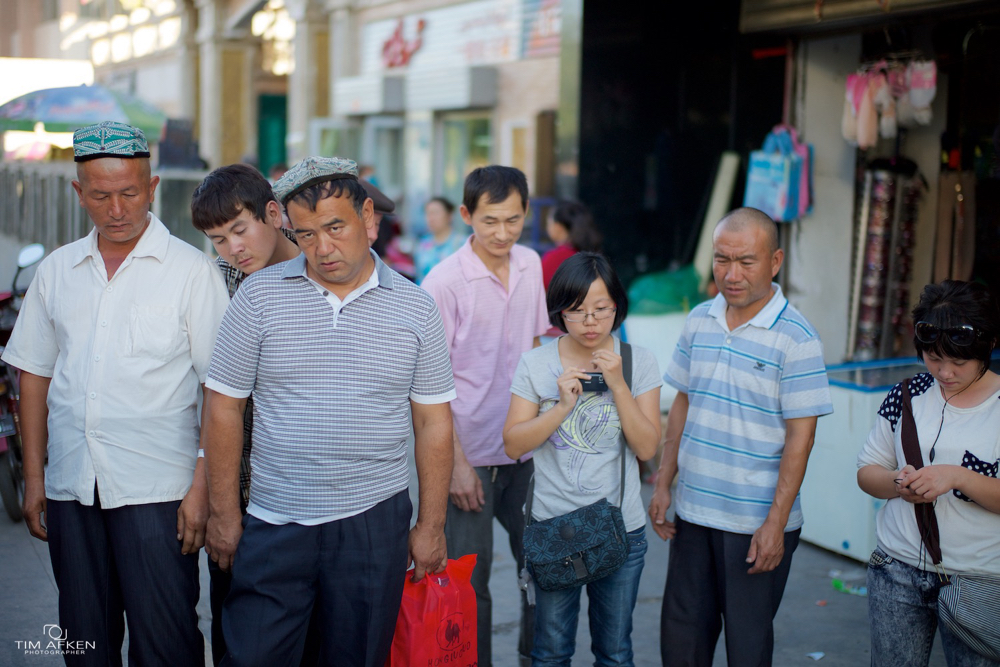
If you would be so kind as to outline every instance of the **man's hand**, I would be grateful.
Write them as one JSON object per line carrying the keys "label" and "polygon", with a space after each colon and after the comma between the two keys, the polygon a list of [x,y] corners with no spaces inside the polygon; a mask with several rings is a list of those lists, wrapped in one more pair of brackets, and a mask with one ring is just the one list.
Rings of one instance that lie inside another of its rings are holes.
{"label": "man's hand", "polygon": [[182,542],[181,553],[186,555],[195,552],[205,544],[205,531],[208,518],[208,491],[203,464],[203,459],[198,459],[191,488],[182,501],[177,512],[177,539]]}
{"label": "man's hand", "polygon": [[409,555],[407,568],[412,563],[415,567],[412,581],[417,582],[421,580],[427,572],[436,573],[442,572],[447,567],[447,553],[446,542],[443,528],[429,528],[424,526],[419,522],[410,530],[408,542]]}
{"label": "man's hand", "polygon": [[747,556],[746,562],[754,565],[748,570],[748,574],[753,574],[773,571],[781,562],[784,552],[784,527],[770,521],[766,520],[753,535]]}
{"label": "man's hand", "polygon": [[229,516],[209,515],[205,537],[205,546],[206,552],[214,562],[216,562],[223,571],[230,571],[237,547],[243,531],[241,514],[237,512],[235,515]]}
{"label": "man's hand", "polygon": [[23,515],[30,534],[34,537],[43,541],[47,541],[47,530],[42,521],[42,514],[46,511],[47,505],[44,484],[44,479],[34,480],[26,478],[22,506]]}
{"label": "man's hand", "polygon": [[452,502],[463,511],[471,511],[480,512],[485,504],[485,496],[481,480],[473,467],[464,459],[460,461],[455,459],[449,490],[449,496]]}
{"label": "man's hand", "polygon": [[648,513],[652,522],[654,532],[664,540],[672,539],[676,534],[676,524],[666,520],[666,513],[671,504],[672,500],[669,486],[660,483],[659,478],[654,493],[649,506]]}

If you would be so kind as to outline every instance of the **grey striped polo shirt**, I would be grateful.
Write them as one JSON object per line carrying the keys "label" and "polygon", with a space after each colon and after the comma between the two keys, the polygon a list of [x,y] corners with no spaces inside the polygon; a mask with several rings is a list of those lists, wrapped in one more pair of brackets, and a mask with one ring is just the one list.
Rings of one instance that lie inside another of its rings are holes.
{"label": "grey striped polo shirt", "polygon": [[252,468],[250,511],[259,507],[265,521],[276,516],[301,524],[358,514],[408,487],[407,440],[411,430],[409,403],[440,404],[455,398],[454,383],[443,325],[432,297],[391,269],[373,253],[379,285],[342,305],[339,314],[304,275],[305,255],[255,272],[244,281],[229,305],[217,336],[206,387],[231,397],[254,396]]}

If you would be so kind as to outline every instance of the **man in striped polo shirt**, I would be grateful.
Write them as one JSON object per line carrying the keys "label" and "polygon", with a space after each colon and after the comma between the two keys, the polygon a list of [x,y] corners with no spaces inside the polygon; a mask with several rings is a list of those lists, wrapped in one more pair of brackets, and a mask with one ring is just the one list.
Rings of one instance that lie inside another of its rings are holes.
{"label": "man in striped polo shirt", "polygon": [[[415,579],[443,570],[447,557],[443,528],[452,461],[450,401],[455,394],[444,328],[431,297],[382,263],[368,247],[367,233],[374,223],[374,204],[358,180],[355,162],[338,158],[306,158],[275,183],[274,191],[285,206],[302,255],[251,274],[235,294],[220,329],[207,384],[205,439],[210,498],[208,551],[221,568],[233,570],[232,588],[223,608],[223,630],[229,652],[225,664],[298,664],[312,608],[318,604],[323,664],[383,666],[390,649],[408,558],[415,562]],[[238,475],[245,401],[252,391],[255,407],[249,507],[241,528]],[[411,531],[407,447],[411,411],[421,504],[416,525]]]}
{"label": "man in striped polo shirt", "polygon": [[[721,294],[691,311],[663,380],[679,390],[668,416],[663,455],[649,512],[656,532],[664,539],[672,539],[661,621],[661,654],[664,665],[710,665],[724,620],[728,665],[770,665],[773,648],[772,621],[780,603],[802,523],[798,494],[813,441],[818,416],[833,412],[821,343],[814,329],[771,281],[784,260],[775,223],[757,209],[743,208],[729,213],[715,228],[713,274]],[[667,522],[664,515],[671,502],[670,485],[679,472],[675,503],[676,523]]]}

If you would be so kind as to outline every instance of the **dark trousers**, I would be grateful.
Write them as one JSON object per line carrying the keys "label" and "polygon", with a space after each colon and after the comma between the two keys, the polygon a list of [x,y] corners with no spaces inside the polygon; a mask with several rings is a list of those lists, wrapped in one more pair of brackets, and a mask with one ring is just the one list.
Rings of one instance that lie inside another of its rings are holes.
{"label": "dark trousers", "polygon": [[[492,599],[489,588],[489,582],[493,556],[493,522],[494,516],[508,533],[511,551],[516,564],[515,579],[504,583],[508,586],[519,586],[516,577],[524,566],[523,549],[524,515],[523,511],[528,487],[534,468],[533,460],[494,467],[476,467],[475,470],[483,485],[485,504],[481,512],[464,512],[449,501],[446,530],[449,558],[457,558],[469,554],[477,554],[477,564],[472,576],[472,582],[477,598],[477,617],[478,667],[492,667]],[[526,594],[521,591],[521,617],[518,649],[522,664],[529,664],[533,643],[534,621],[533,608],[527,604]]]}
{"label": "dark trousers", "polygon": [[231,590],[223,606],[222,625],[228,652],[222,663],[226,666],[294,667],[301,663],[309,622],[315,605],[319,606],[318,628],[322,639],[320,662],[325,665],[383,667],[389,654],[400,605],[407,563],[409,522],[412,511],[408,491],[402,491],[360,515],[315,526],[269,524],[249,515],[244,518],[244,531],[235,554]]}
{"label": "dark trousers", "polygon": [[[232,580],[232,574],[223,570],[210,558],[208,562],[210,577],[210,606],[212,615],[211,628],[211,639],[213,663],[216,667],[220,665],[227,651],[222,625],[223,604],[230,591]],[[319,664],[320,649],[321,641],[317,624],[320,606],[315,604],[307,633],[303,656],[299,667],[312,667]]]}
{"label": "dark trousers", "polygon": [[176,529],[179,501],[125,506],[113,509],[102,509],[96,492],[94,506],[86,506],[74,501],[48,500],[46,515],[50,556],[59,593],[59,624],[66,640],[73,642],[93,642],[93,647],[63,657],[69,667],[120,665],[126,618],[129,632],[128,663],[133,666],[204,666],[204,639],[198,627],[196,607],[199,595],[198,554],[182,555]]}
{"label": "dark trousers", "polygon": [[773,649],[773,619],[779,607],[788,577],[792,555],[798,543],[800,530],[784,533],[784,555],[777,569],[766,573],[746,574],[752,565],[745,563],[752,535],[731,533],[686,522],[677,518],[677,535],[671,542],[667,577],[661,615],[661,654],[664,667],[711,667],[718,638],[724,622],[727,657],[729,667],[763,667],[771,665]]}

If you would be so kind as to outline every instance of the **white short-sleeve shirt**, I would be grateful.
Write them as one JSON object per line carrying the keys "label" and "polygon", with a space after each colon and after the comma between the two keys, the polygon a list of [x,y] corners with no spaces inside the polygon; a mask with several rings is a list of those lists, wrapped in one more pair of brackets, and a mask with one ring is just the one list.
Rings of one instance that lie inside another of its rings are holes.
{"label": "white short-sleeve shirt", "polygon": [[48,393],[48,464],[45,483],[47,498],[93,504],[96,483],[103,508],[181,500],[190,488],[198,450],[199,426],[197,416],[199,385],[206,377],[217,330],[229,299],[218,269],[204,253],[174,237],[153,214],[141,238],[110,281],[98,247],[96,229],[82,239],[57,249],[40,264],[22,305],[16,325],[2,358],[10,365],[51,380]]}

